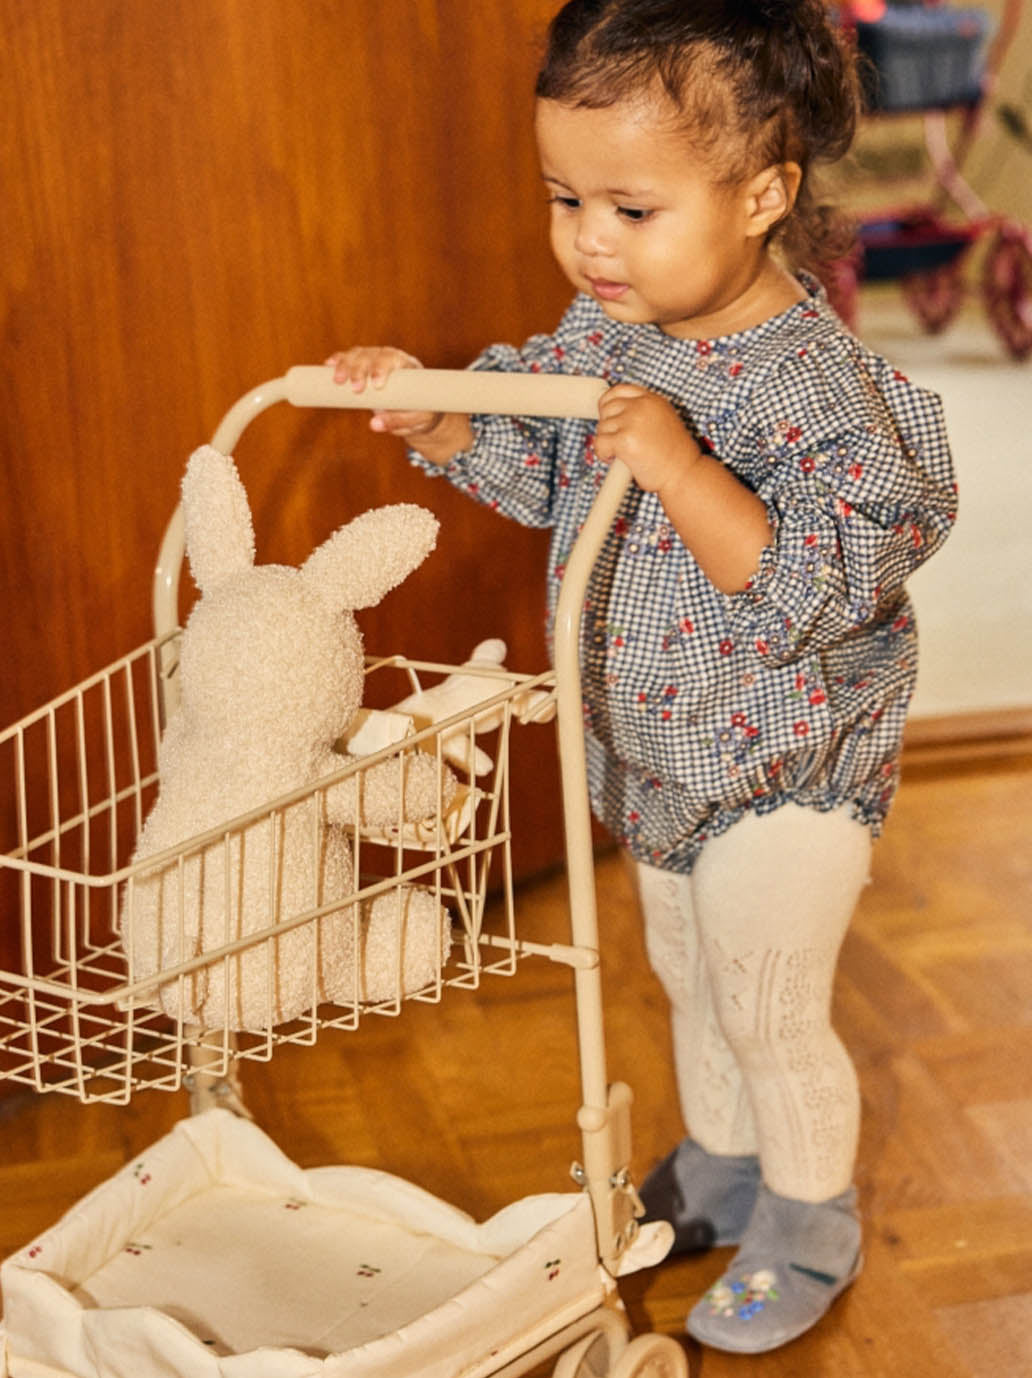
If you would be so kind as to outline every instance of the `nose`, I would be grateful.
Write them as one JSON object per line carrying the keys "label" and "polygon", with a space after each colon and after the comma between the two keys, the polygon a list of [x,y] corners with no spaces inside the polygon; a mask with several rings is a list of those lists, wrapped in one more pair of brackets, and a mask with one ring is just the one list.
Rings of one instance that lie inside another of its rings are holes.
{"label": "nose", "polygon": [[604,209],[600,207],[582,206],[578,215],[574,243],[576,250],[586,256],[604,256],[611,252],[612,246],[611,225]]}

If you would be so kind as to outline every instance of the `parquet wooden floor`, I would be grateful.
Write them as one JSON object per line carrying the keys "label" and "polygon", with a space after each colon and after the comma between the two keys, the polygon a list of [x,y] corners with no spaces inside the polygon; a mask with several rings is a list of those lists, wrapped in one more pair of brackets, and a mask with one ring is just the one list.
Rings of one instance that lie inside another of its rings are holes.
{"label": "parquet wooden floor", "polygon": [[[911,763],[844,953],[836,997],[838,1025],[858,1064],[865,1103],[859,1177],[867,1226],[867,1269],[818,1329],[780,1352],[739,1359],[685,1343],[696,1378],[1023,1378],[1032,1366],[1032,756],[948,765]],[[270,1065],[244,1068],[247,1101],[262,1127],[303,1166],[346,1161],[379,1166],[420,1184],[480,1217],[532,1191],[567,1189],[566,1168],[580,1150],[574,1123],[578,1086],[568,973],[562,968],[528,961],[514,980],[496,978],[475,994],[457,993],[438,1007],[413,1006],[398,1020],[370,1020],[355,1034],[330,1035],[313,1050],[282,1049]],[[20,1096],[0,1101],[0,1257],[18,1247],[185,1113],[182,1098],[151,1091],[124,1108],[80,1106],[64,1098]],[[634,1087],[636,1164],[639,1175],[681,1132],[668,1064],[664,998],[646,969],[624,865],[613,855],[598,866],[610,1075]],[[620,1287],[636,1327],[680,1334],[683,1315],[729,1257],[727,1251],[644,1271]],[[525,888],[520,906],[524,936],[563,936],[563,881],[556,877]]]}

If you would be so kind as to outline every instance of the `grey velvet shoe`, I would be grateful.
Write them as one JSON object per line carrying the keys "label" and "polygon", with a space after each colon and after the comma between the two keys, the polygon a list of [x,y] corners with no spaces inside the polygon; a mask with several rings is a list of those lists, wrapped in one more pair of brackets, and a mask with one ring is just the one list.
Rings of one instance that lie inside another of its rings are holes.
{"label": "grey velvet shoe", "polygon": [[673,1225],[676,1236],[670,1255],[702,1251],[714,1246],[732,1245],[739,1243],[752,1215],[761,1178],[759,1162],[755,1155],[737,1156],[710,1154],[688,1136],[649,1173],[638,1192],[646,1210],[645,1221],[666,1220]]}
{"label": "grey velvet shoe", "polygon": [[685,1326],[690,1336],[711,1347],[735,1353],[759,1353],[780,1347],[809,1330],[821,1319],[836,1299],[862,1271],[861,1234],[854,1187],[823,1203],[809,1203],[781,1197],[762,1186],[740,1249],[724,1276],[702,1297],[689,1315]]}

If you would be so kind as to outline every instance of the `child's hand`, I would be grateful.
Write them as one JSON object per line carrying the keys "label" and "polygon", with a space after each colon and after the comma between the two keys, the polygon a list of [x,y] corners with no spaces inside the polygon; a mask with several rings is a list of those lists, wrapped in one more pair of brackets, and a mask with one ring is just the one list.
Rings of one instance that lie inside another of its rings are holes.
{"label": "child's hand", "polygon": [[[391,374],[401,368],[422,368],[420,361],[401,350],[389,347],[354,347],[334,354],[325,363],[334,367],[334,382],[341,384],[349,384],[354,392],[362,393],[368,385],[375,389],[382,388]],[[402,437],[424,436],[434,429],[442,419],[442,413],[374,410],[369,424],[372,430]]]}
{"label": "child's hand", "polygon": [[637,385],[624,383],[611,388],[601,397],[594,447],[596,455],[606,463],[618,457],[627,465],[641,489],[662,493],[680,481],[702,452],[675,409],[667,400]]}

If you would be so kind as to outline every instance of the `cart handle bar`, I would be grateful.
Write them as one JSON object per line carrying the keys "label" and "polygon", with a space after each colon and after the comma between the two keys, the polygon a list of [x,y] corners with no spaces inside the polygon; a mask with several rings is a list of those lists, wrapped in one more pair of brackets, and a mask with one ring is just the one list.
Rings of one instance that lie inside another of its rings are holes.
{"label": "cart handle bar", "polygon": [[[227,412],[213,434],[212,446],[230,455],[250,421],[277,402],[286,401],[295,406],[356,409],[428,410],[480,414],[597,418],[599,400],[609,385],[603,378],[461,370],[401,369],[388,376],[383,385],[358,392],[333,381],[333,366],[299,366],[247,393]],[[567,561],[557,606],[554,633],[557,712],[573,944],[597,954],[598,933],[579,660],[579,631],[585,592],[593,566],[630,483],[630,472],[620,460],[613,461]],[[584,1108],[600,1116],[607,1114],[608,1092],[601,1038],[602,1018],[601,989],[596,969],[577,972],[580,1058]],[[171,634],[178,625],[178,594],[185,544],[182,510],[178,506],[166,529],[154,578],[154,617],[157,636]],[[165,684],[165,711],[172,707],[178,685]]]}
{"label": "cart handle bar", "polygon": [[[332,366],[297,366],[246,393],[225,414],[212,436],[211,444],[223,454],[232,455],[243,432],[252,420],[277,402],[285,401],[295,406],[352,409],[430,410],[477,414],[524,415],[597,419],[598,401],[609,385],[604,379],[591,377],[427,369],[401,369],[389,376],[381,387],[369,386],[360,393],[333,381]],[[185,543],[181,506],[177,507],[166,529],[154,575],[152,604],[155,632],[159,637],[173,633],[179,624],[179,588]],[[613,472],[623,472],[623,489],[630,477],[619,462]]]}

